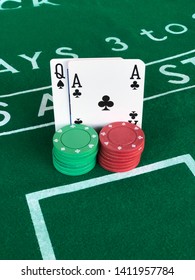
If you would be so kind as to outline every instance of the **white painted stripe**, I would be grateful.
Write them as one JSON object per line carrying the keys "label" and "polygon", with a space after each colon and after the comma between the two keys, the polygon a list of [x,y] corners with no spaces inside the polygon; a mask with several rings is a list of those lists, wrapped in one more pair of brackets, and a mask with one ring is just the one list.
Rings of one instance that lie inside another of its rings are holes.
{"label": "white painted stripe", "polygon": [[[32,130],[33,130],[46,127],[56,124],[53,122],[49,122],[51,123],[48,123],[40,125],[24,128],[19,129],[5,132],[0,133],[0,137],[3,136],[14,134],[21,132]],[[186,90],[193,88],[195,88],[195,85],[193,85],[188,87],[187,87],[174,90],[162,93],[152,96],[144,98],[144,101],[148,101],[149,100],[154,99],[171,94],[177,92],[178,92]]]}
{"label": "white painted stripe", "polygon": [[[182,163],[186,163],[186,164],[192,172],[195,172],[195,163],[191,156],[189,154],[185,155],[184,155],[165,160],[164,160],[144,166],[142,166],[127,172],[117,173],[112,174],[84,181],[62,186],[49,189],[43,190],[29,194],[27,194],[27,197],[32,197],[33,200],[36,199],[38,200],[43,199],[57,195],[62,194],[73,192],[84,189],[99,185],[104,184],[111,182],[136,176],[141,174],[150,172],[174,165]],[[193,173],[194,175],[195,177],[195,173]]]}
{"label": "white painted stripe", "polygon": [[49,122],[51,123],[47,123],[35,126],[28,127],[15,130],[4,132],[0,133],[0,136],[4,136],[18,133],[22,132],[27,131],[33,130],[46,127],[54,125],[54,122]]}
{"label": "white painted stripe", "polygon": [[[18,130],[9,131],[0,133],[0,137],[26,131],[33,130],[56,124],[53,122],[50,123],[48,123],[38,126],[34,126],[26,128],[16,129]],[[144,98],[144,101],[152,100],[153,99],[168,95],[173,93],[182,91],[193,88],[195,87],[195,85],[193,85],[188,87],[187,87],[170,91],[162,93],[152,96]],[[50,86],[47,86],[39,88],[32,89],[30,90],[22,91],[10,94],[0,96],[0,98],[7,97],[9,97],[18,95],[28,93],[51,88],[51,84]],[[194,48],[193,50],[183,53],[163,59],[150,62],[146,64],[147,66],[150,65],[168,60],[182,56],[195,52]]]}
{"label": "white painted stripe", "polygon": [[186,88],[181,88],[173,90],[166,92],[151,96],[144,98],[144,101],[148,101],[149,100],[158,98],[164,96],[177,92],[178,92],[190,89],[195,87],[195,85],[191,85],[193,86],[184,87]]}
{"label": "white painted stripe", "polygon": [[158,60],[152,62],[146,63],[146,67],[147,66],[163,62],[169,60],[173,59],[186,55],[190,54],[194,52],[195,52],[195,49],[192,50],[187,52],[172,56]]}
{"label": "white painted stripe", "polygon": [[[44,221],[44,219],[41,208],[39,204],[39,201],[31,199],[32,200],[29,200],[27,199],[32,221],[34,226],[34,229],[41,227],[41,230],[35,230],[35,235],[36,233],[37,240],[41,240],[41,242],[39,242],[39,245],[42,256],[43,259],[48,260],[55,260],[55,256],[51,242],[46,225]],[[30,210],[33,209],[33,211]],[[43,221],[42,223],[40,222]]]}
{"label": "white painted stripe", "polygon": [[[32,89],[28,90],[21,91],[13,93],[2,95],[0,95],[0,98],[10,97],[22,94],[34,92],[43,90],[52,88],[52,86],[50,85],[48,86],[37,88]],[[180,57],[186,55],[190,54],[194,52],[195,52],[195,49],[192,50],[187,52],[181,53],[180,54],[168,57],[158,60],[157,60],[150,62],[146,63],[146,67],[147,66],[159,63],[165,61]]]}
{"label": "white painted stripe", "polygon": [[68,193],[83,190],[89,188],[99,186],[108,183],[132,177],[151,172],[172,166],[183,163],[185,163],[195,177],[195,162],[191,155],[187,154],[184,155],[165,160],[139,167],[131,171],[122,173],[116,173],[84,181],[62,186],[52,188],[32,193],[26,194],[26,197],[34,227],[36,235],[42,256],[43,259],[49,260],[53,260],[56,258],[43,215],[39,204],[39,200],[48,198],[54,196]]}
{"label": "white painted stripe", "polygon": [[[31,130],[35,130],[41,128],[47,127],[56,124],[53,122],[49,122],[51,123],[48,123],[40,125],[24,128],[19,129],[5,132],[0,133],[0,137],[3,136],[5,136],[18,133],[27,131]],[[187,90],[193,88],[195,88],[195,85],[193,85],[191,86],[174,90],[162,93],[152,96],[144,98],[144,101],[146,101],[154,99],[171,94],[173,93],[182,91]]]}
{"label": "white painted stripe", "polygon": [[23,94],[30,93],[38,91],[41,91],[46,89],[50,89],[51,88],[51,84],[50,86],[46,86],[44,87],[31,89],[17,92],[4,95],[0,95],[0,98],[4,98],[11,97]]}

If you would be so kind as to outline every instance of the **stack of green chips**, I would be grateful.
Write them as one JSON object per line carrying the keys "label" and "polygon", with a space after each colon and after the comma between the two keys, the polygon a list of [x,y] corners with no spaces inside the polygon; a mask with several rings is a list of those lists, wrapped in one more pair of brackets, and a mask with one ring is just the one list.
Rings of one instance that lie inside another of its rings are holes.
{"label": "stack of green chips", "polygon": [[52,154],[54,167],[60,172],[64,174],[73,176],[80,175],[84,174],[90,171],[95,167],[96,163],[96,158],[98,151],[98,135],[96,131],[91,127],[79,124],[75,124],[73,125],[68,125],[56,131],[53,137],[53,150]]}

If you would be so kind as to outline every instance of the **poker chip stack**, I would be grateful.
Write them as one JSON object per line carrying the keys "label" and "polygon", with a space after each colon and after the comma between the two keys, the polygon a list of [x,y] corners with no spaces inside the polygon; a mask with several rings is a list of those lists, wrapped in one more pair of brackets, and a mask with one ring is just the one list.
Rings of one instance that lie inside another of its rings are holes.
{"label": "poker chip stack", "polygon": [[98,161],[101,166],[105,169],[112,172],[123,172],[128,171],[134,168],[139,164],[144,147],[145,138],[143,130],[138,126],[128,122],[114,122],[109,124],[102,128],[99,134],[100,145],[100,149],[98,157]]}
{"label": "poker chip stack", "polygon": [[72,125],[68,125],[56,131],[53,137],[53,148],[52,155],[54,167],[60,172],[64,174],[73,176],[80,175],[84,174],[90,171],[95,167],[98,149],[98,141],[99,141],[97,132],[91,127],[80,124],[76,124]]}

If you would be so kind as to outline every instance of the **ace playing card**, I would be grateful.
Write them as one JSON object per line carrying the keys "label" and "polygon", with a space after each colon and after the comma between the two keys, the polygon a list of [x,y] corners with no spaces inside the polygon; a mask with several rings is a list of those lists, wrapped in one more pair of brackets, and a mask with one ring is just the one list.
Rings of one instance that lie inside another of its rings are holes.
{"label": "ace playing card", "polygon": [[113,59],[102,59],[98,60],[70,60],[68,63],[69,89],[71,113],[71,123],[82,123],[96,128],[100,128],[111,122],[118,121],[127,121],[142,126],[142,115],[144,91],[145,65],[140,59],[121,59],[117,60]]}

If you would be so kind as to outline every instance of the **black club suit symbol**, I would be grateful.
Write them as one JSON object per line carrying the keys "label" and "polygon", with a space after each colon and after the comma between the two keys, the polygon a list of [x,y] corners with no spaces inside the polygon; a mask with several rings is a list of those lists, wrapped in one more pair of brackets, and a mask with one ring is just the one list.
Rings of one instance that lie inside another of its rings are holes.
{"label": "black club suit symbol", "polygon": [[105,94],[102,98],[102,102],[101,100],[98,104],[99,107],[104,108],[101,110],[106,111],[111,110],[107,107],[112,107],[114,106],[114,102],[110,100],[110,97],[106,95]]}
{"label": "black club suit symbol", "polygon": [[75,95],[75,98],[79,98],[81,96],[81,92],[77,89],[76,89],[73,94],[74,97]]}
{"label": "black club suit symbol", "polygon": [[133,88],[133,90],[136,90],[139,86],[137,82],[138,81],[134,81],[131,85],[131,88]]}
{"label": "black club suit symbol", "polygon": [[131,117],[131,119],[135,119],[138,115],[135,111],[131,111],[133,112],[128,115]]}
{"label": "black club suit symbol", "polygon": [[82,122],[83,121],[79,118],[78,118],[73,122],[76,124],[81,124]]}

